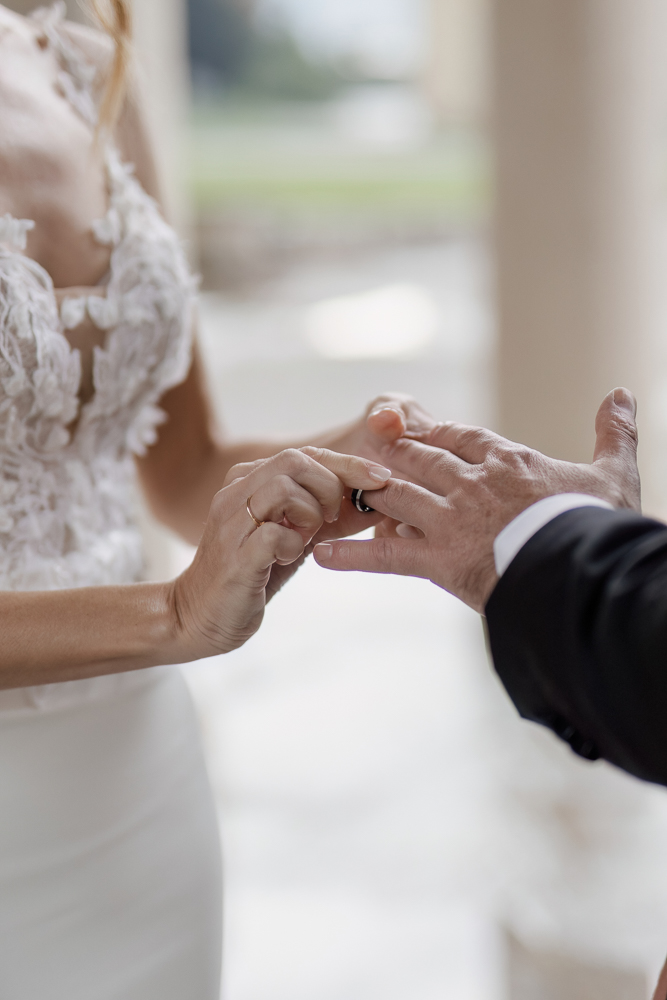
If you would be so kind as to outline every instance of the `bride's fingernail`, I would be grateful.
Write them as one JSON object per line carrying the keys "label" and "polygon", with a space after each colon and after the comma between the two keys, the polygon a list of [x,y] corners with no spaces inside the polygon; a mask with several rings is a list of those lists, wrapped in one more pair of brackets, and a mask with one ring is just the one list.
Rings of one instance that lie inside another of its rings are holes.
{"label": "bride's fingernail", "polygon": [[333,546],[328,543],[318,543],[315,547],[315,553],[321,558],[326,560],[332,557],[333,551]]}
{"label": "bride's fingernail", "polygon": [[384,482],[391,478],[391,470],[388,469],[379,465],[374,465],[369,467],[369,475],[375,479]]}

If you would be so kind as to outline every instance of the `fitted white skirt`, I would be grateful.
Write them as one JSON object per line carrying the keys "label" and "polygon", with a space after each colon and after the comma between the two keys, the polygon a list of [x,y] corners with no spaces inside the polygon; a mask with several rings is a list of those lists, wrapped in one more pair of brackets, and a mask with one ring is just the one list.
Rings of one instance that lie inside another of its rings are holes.
{"label": "fitted white skirt", "polygon": [[197,722],[188,690],[178,668],[164,667],[127,674],[0,694],[0,999],[5,1000],[218,1000],[221,938],[221,876],[217,823],[201,749]]}

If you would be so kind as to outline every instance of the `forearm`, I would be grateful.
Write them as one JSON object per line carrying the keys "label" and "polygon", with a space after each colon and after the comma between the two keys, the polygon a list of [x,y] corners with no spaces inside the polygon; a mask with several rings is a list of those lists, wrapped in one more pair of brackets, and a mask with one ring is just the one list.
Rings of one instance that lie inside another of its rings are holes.
{"label": "forearm", "polygon": [[170,584],[139,584],[133,585],[44,592],[0,592],[0,689],[53,683],[133,670],[181,660],[177,618],[173,611]]}

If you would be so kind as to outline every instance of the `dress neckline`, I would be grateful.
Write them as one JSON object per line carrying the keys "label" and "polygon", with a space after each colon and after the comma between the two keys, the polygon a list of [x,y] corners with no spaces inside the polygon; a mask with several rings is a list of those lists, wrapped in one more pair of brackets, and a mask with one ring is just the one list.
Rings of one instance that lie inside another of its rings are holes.
{"label": "dress neckline", "polygon": [[[27,243],[27,234],[37,226],[34,220],[16,218],[8,213],[0,219],[0,251],[18,256],[29,262],[29,266],[42,280],[48,292],[58,319],[58,326],[53,332],[66,345],[69,358],[78,360],[79,372],[76,393],[76,413],[68,433],[73,444],[87,414],[93,411],[99,389],[96,371],[98,357],[106,353],[119,318],[117,305],[106,296],[67,297],[58,305],[53,279],[45,267],[24,253]],[[63,0],[56,0],[51,6],[36,8],[27,19],[37,25],[40,33],[58,58],[61,68],[53,85],[92,130],[97,128],[98,114],[92,93],[98,70],[69,39],[63,36],[60,26],[66,19],[66,6]],[[114,283],[114,251],[122,239],[122,223],[114,202],[120,183],[128,181],[133,172],[133,165],[124,163],[116,146],[110,137],[104,137],[103,168],[106,174],[107,210],[104,216],[91,222],[89,229],[97,243],[111,248],[109,267],[103,281],[108,287]],[[104,345],[93,347],[92,395],[85,401],[81,401],[81,351],[70,344],[65,331],[79,325],[87,314],[97,328],[106,331]]]}
{"label": "dress neckline", "polygon": [[[65,300],[58,311],[53,281],[45,268],[20,251],[32,222],[8,217],[0,219],[0,283],[5,271],[13,296],[7,331],[0,323],[0,346],[6,331],[10,352],[5,359],[13,374],[8,379],[7,397],[0,400],[0,428],[6,425],[7,440],[38,442],[33,457],[46,455],[93,461],[112,452],[117,455],[143,454],[156,439],[156,429],[166,418],[158,403],[165,391],[185,379],[190,361],[193,298],[197,282],[190,274],[180,242],[161,215],[159,207],[133,174],[133,166],[124,162],[116,145],[109,139],[102,147],[108,183],[108,209],[104,217],[90,225],[95,239],[111,251],[106,296]],[[80,89],[75,80],[70,88],[65,81],[75,66],[89,65],[84,77],[92,100],[95,74],[81,51],[73,62],[72,52],[79,47],[58,27],[65,9],[59,3],[41,14],[58,49],[62,71],[55,83],[66,97]],[[93,393],[88,400],[81,402],[80,352],[71,345],[64,332],[82,320],[86,313],[107,335],[103,345],[93,347]],[[33,393],[33,404],[19,417],[13,398],[27,402],[24,393]],[[27,382],[18,362],[24,355],[34,374]]]}

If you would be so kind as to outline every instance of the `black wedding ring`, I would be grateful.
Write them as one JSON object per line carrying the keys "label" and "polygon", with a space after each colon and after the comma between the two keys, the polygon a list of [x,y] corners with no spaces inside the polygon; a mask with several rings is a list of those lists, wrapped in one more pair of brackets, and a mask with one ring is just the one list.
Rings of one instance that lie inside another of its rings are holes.
{"label": "black wedding ring", "polygon": [[361,499],[363,491],[362,489],[354,489],[351,493],[351,501],[359,512],[366,513],[374,512],[374,508],[367,505]]}

